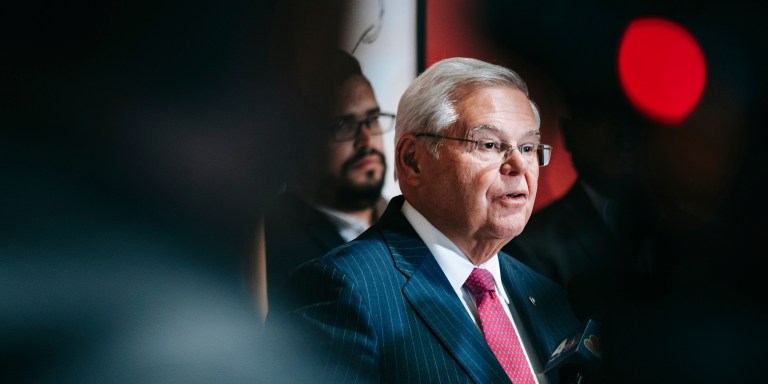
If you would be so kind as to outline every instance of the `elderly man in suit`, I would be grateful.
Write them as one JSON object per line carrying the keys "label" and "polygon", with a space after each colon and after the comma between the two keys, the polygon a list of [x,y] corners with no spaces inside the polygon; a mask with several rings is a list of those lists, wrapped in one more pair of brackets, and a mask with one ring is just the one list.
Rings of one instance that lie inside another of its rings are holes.
{"label": "elderly man in suit", "polygon": [[381,219],[358,238],[335,249],[321,258],[304,264],[293,274],[290,286],[294,301],[286,319],[297,320],[296,334],[323,354],[317,363],[325,372],[320,379],[331,382],[446,383],[544,383],[543,367],[557,346],[580,327],[560,287],[499,250],[523,229],[532,213],[540,167],[549,162],[550,147],[540,142],[540,121],[535,104],[529,99],[526,84],[514,71],[470,58],[452,58],[439,61],[415,79],[400,100],[396,128],[396,175],[403,195],[393,198]]}

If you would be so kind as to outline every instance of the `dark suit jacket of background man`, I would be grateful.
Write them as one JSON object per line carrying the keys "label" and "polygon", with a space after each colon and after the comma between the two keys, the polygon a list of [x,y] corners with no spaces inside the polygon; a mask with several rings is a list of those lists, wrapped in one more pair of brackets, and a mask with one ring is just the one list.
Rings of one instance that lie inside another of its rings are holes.
{"label": "dark suit jacket of background man", "polygon": [[[300,327],[312,324],[309,337],[318,337],[322,344],[315,349],[323,351],[321,358],[328,368],[321,379],[331,382],[383,382],[500,383],[509,379],[448,281],[434,257],[402,213],[403,196],[393,198],[381,219],[357,239],[341,246],[322,258],[303,265],[291,279],[289,287],[295,301],[289,318],[302,321]],[[529,351],[534,369],[538,372],[559,343],[581,327],[570,311],[561,288],[508,255],[500,252],[499,259],[503,283],[514,305],[510,308],[518,324],[522,325],[521,336],[534,349]],[[280,316],[271,312],[267,322],[269,327]],[[297,365],[313,366],[304,360]]]}
{"label": "dark suit jacket of background man", "polygon": [[267,261],[267,277],[268,291],[270,302],[278,302],[281,290],[292,270],[305,261],[322,256],[332,249],[346,242],[340,235],[336,227],[325,214],[310,205],[294,194],[289,192],[283,192],[276,197],[265,213],[265,229]]}

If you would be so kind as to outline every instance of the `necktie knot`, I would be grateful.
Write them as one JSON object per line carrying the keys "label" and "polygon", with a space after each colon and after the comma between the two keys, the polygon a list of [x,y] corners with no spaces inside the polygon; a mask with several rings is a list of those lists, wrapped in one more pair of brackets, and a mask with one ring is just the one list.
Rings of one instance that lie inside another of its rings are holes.
{"label": "necktie knot", "polygon": [[478,268],[474,268],[467,280],[466,279],[465,285],[470,292],[475,296],[481,295],[486,292],[491,292],[495,291],[494,279],[491,273],[484,269]]}

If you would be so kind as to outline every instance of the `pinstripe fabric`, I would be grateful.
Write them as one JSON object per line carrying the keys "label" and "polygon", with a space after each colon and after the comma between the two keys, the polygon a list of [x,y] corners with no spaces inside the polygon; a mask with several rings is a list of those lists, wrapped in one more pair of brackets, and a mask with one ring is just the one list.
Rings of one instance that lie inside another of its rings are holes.
{"label": "pinstripe fabric", "polygon": [[[311,347],[322,351],[318,381],[329,382],[442,383],[504,383],[510,380],[469,316],[434,258],[400,211],[404,199],[400,196],[393,199],[381,220],[356,240],[339,247],[324,257],[302,265],[292,276],[290,288],[295,300],[289,318],[298,319],[302,328],[310,331],[314,342]],[[512,313],[526,331],[521,337],[535,353],[531,360],[545,359],[561,340],[578,328],[578,323],[570,312],[561,289],[504,253],[500,259],[502,279],[515,306]],[[529,296],[536,297],[537,305],[530,303]],[[541,367],[541,361],[534,362],[534,370]]]}

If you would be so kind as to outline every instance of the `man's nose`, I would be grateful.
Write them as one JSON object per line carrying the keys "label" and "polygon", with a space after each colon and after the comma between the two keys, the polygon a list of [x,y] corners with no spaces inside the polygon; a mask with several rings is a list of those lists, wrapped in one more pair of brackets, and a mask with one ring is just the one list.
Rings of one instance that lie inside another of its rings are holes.
{"label": "man's nose", "polygon": [[532,164],[526,159],[524,157],[517,148],[511,148],[509,155],[504,159],[500,168],[500,172],[505,175],[514,174],[525,173]]}
{"label": "man's nose", "polygon": [[359,122],[356,138],[355,136],[355,147],[366,147],[370,146],[372,136],[374,135],[371,132],[371,122],[367,121]]}

